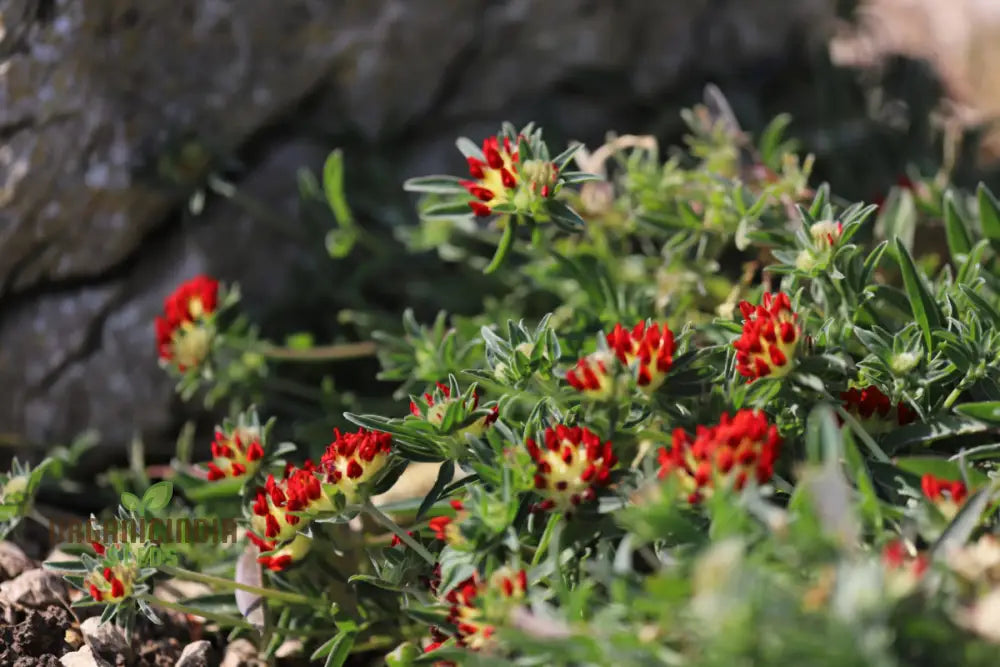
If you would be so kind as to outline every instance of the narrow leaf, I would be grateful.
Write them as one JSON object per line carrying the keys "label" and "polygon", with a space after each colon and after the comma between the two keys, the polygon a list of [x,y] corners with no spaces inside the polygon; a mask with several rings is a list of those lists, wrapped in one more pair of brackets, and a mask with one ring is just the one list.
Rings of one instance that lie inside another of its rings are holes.
{"label": "narrow leaf", "polygon": [[923,332],[929,355],[933,349],[933,330],[941,327],[942,316],[937,304],[934,300],[915,264],[912,257],[901,240],[896,238],[896,247],[900,267],[902,272],[904,284],[910,303],[913,315]]}

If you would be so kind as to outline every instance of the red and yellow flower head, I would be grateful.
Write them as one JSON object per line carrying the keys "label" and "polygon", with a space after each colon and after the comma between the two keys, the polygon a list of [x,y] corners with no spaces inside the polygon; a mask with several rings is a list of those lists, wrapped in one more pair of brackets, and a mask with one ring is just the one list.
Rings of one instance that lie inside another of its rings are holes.
{"label": "red and yellow flower head", "polygon": [[639,322],[629,332],[619,322],[607,337],[608,346],[622,364],[627,365],[636,364],[636,382],[641,389],[648,393],[653,391],[662,385],[672,365],[675,346],[673,333],[667,325],[653,324],[649,325],[645,322]]}
{"label": "red and yellow flower head", "polygon": [[733,343],[736,353],[737,371],[750,382],[761,377],[781,378],[792,370],[801,333],[797,314],[792,311],[789,297],[784,292],[773,294],[768,293],[763,296],[762,304],[755,306],[745,301],[738,304],[744,319],[742,335]]}
{"label": "red and yellow flower head", "polygon": [[875,384],[861,389],[851,388],[841,393],[840,397],[844,402],[843,407],[849,412],[856,416],[868,432],[874,434],[882,434],[892,430],[897,426],[902,426],[912,422],[917,418],[917,414],[902,401],[893,406],[890,399]]}
{"label": "red and yellow flower head", "polygon": [[260,564],[272,571],[283,571],[296,562],[301,561],[308,553],[311,547],[312,539],[306,535],[299,533],[291,540],[276,548],[272,547],[269,553],[262,554],[257,559]]}
{"label": "red and yellow flower head", "polygon": [[334,429],[335,439],[327,448],[321,459],[320,468],[328,484],[334,484],[344,495],[348,503],[356,502],[362,485],[372,480],[385,468],[392,450],[392,438],[390,434],[361,428],[355,433],[341,433],[339,429]]}
{"label": "red and yellow flower head", "polygon": [[764,412],[740,409],[731,419],[728,414],[723,414],[718,424],[711,427],[698,426],[694,438],[680,428],[675,430],[670,448],[660,448],[658,458],[660,466],[659,477],[663,479],[672,476],[680,480],[682,492],[691,504],[697,503],[709,495],[718,485],[727,484],[740,491],[751,478],[762,484],[770,480],[780,451],[781,439],[776,426],[769,423]]}
{"label": "red and yellow flower head", "polygon": [[567,372],[566,380],[572,387],[586,396],[595,400],[606,400],[614,393],[613,359],[611,355],[607,353],[598,352],[580,359],[572,369]]}
{"label": "red and yellow flower head", "polygon": [[98,571],[93,572],[88,575],[86,582],[91,597],[94,601],[112,604],[122,601],[131,594],[135,573],[123,563],[119,563],[112,566],[106,566]]}
{"label": "red and yellow flower head", "polygon": [[965,483],[959,480],[954,481],[940,478],[928,473],[921,478],[921,488],[924,495],[941,513],[944,517],[950,520],[954,518],[968,497],[969,492]]}
{"label": "red and yellow flower head", "polygon": [[[412,399],[409,406],[411,414],[437,426],[441,426],[450,406],[454,403],[463,400],[459,397],[452,397],[450,387],[442,383],[436,383],[435,391],[424,393],[423,397],[427,407],[425,408]],[[494,406],[491,412],[464,428],[460,432],[480,436],[492,424],[497,420],[499,414],[498,407]],[[471,412],[477,409],[479,405],[478,393],[473,391],[471,398],[463,406],[465,412]]]}
{"label": "red and yellow flower head", "polygon": [[495,135],[484,140],[482,147],[482,158],[469,156],[467,160],[471,179],[460,182],[473,198],[468,204],[476,216],[484,217],[492,214],[497,205],[509,203],[518,204],[520,199],[538,197],[547,198],[554,194],[554,187],[558,177],[558,169],[553,163],[536,160],[521,161],[516,144],[509,136],[499,140]]}
{"label": "red and yellow flower head", "polygon": [[217,429],[211,448],[213,461],[207,464],[209,481],[214,481],[229,478],[245,478],[252,477],[258,469],[264,456],[264,450],[261,429],[250,426],[239,426],[230,430]]}
{"label": "red and yellow flower head", "polygon": [[507,567],[496,570],[486,583],[476,574],[457,585],[445,595],[445,600],[450,606],[448,620],[456,629],[456,643],[474,651],[482,650],[488,646],[495,629],[489,620],[501,618],[510,605],[524,599],[527,591],[527,576],[524,570],[515,571]]}
{"label": "red and yellow flower head", "polygon": [[162,363],[174,363],[182,372],[190,368],[197,368],[208,356],[215,333],[212,317],[217,309],[219,282],[201,274],[181,285],[165,299],[163,316],[158,316],[155,321],[159,357]]}
{"label": "red and yellow flower head", "polygon": [[616,466],[618,461],[610,441],[602,443],[599,436],[585,427],[559,425],[545,429],[541,446],[532,439],[526,440],[526,447],[536,465],[534,481],[536,490],[544,498],[535,509],[569,511],[579,504],[593,500],[598,488],[609,484],[611,470]]}
{"label": "red and yellow flower head", "polygon": [[882,553],[882,561],[884,568],[885,583],[889,593],[897,597],[903,597],[913,591],[927,570],[930,563],[928,557],[924,554],[911,554],[904,542],[897,539],[884,546]]}

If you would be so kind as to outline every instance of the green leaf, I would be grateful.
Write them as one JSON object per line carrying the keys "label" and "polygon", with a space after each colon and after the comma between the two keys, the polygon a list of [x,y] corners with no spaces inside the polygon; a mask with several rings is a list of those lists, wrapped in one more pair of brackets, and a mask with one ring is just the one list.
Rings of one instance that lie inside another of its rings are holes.
{"label": "green leaf", "polygon": [[456,146],[466,158],[472,157],[484,162],[485,158],[480,147],[466,137],[459,137],[456,141]]}
{"label": "green leaf", "polygon": [[[959,480],[963,478],[963,469],[957,461],[952,461],[946,458],[930,456],[908,456],[895,459],[896,465],[903,470],[919,477],[928,474],[948,480]],[[973,467],[966,467],[965,471],[971,486],[976,487],[989,482],[989,478],[983,473]]]}
{"label": "green leaf", "polygon": [[996,491],[997,483],[993,483],[975,493],[967,500],[958,513],[931,548],[932,557],[936,560],[947,556],[949,551],[966,543],[973,532],[978,526],[987,507]]}
{"label": "green leaf", "polygon": [[353,217],[345,197],[344,186],[343,152],[339,149],[331,152],[324,165],[323,174],[323,188],[328,203],[339,226],[346,228],[353,226]]}
{"label": "green leaf", "polygon": [[807,420],[805,438],[807,456],[809,461],[818,464],[828,461],[839,461],[842,447],[842,439],[833,408],[829,404],[820,403],[811,411]]}
{"label": "green leaf", "polygon": [[165,508],[169,503],[172,497],[173,491],[173,484],[169,481],[164,480],[149,487],[143,495],[142,503],[147,509],[155,511]]}
{"label": "green leaf", "polygon": [[979,212],[982,229],[984,236],[992,242],[996,248],[1000,243],[1000,204],[990,190],[981,182],[977,189],[977,195],[979,207]]}
{"label": "green leaf", "polygon": [[563,151],[551,160],[558,170],[562,171],[574,156],[576,153],[584,144],[577,142],[570,145]]}
{"label": "green leaf", "polygon": [[440,498],[442,490],[452,481],[455,469],[455,465],[454,461],[449,459],[440,466],[435,483],[421,503],[416,516],[417,521],[421,520],[426,513],[437,501]]}
{"label": "green leaf", "polygon": [[517,227],[517,219],[512,217],[508,219],[501,238],[493,258],[489,264],[484,270],[484,274],[490,274],[496,271],[502,265],[514,243],[515,235]]}
{"label": "green leaf", "polygon": [[581,216],[563,202],[555,199],[547,200],[546,208],[555,222],[562,228],[571,231],[576,231],[585,227],[585,222]]}
{"label": "green leaf", "polygon": [[954,192],[950,191],[945,194],[944,201],[944,214],[947,242],[952,259],[958,261],[959,255],[967,257],[972,247],[972,243],[967,224],[959,211]]}
{"label": "green leaf", "polygon": [[941,327],[942,317],[938,305],[933,298],[915,264],[912,257],[901,240],[897,238],[895,242],[900,267],[902,272],[904,284],[910,303],[913,315],[923,332],[929,355],[933,349],[933,330]]}
{"label": "green leaf", "polygon": [[472,212],[467,202],[447,202],[433,205],[421,210],[420,214],[424,218],[443,218],[466,217],[471,216]]}
{"label": "green leaf", "polygon": [[134,511],[138,511],[140,507],[140,500],[136,495],[126,491],[121,494],[121,505],[128,510]]}
{"label": "green leaf", "polygon": [[967,403],[956,406],[955,410],[964,415],[983,421],[991,423],[1000,423],[1000,401],[991,401],[987,402]]}
{"label": "green leaf", "polygon": [[406,180],[403,185],[404,191],[425,193],[444,194],[466,193],[466,189],[460,184],[462,179],[448,175],[434,175],[430,176],[418,177]]}
{"label": "green leaf", "polygon": [[586,172],[572,171],[574,172],[564,172],[559,176],[565,184],[575,184],[592,181],[604,181],[605,179],[599,175]]}

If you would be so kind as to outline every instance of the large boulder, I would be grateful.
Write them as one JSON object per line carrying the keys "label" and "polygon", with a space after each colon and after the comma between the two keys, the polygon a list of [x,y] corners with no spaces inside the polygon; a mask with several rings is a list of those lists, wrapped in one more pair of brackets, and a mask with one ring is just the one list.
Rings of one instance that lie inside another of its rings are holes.
{"label": "large boulder", "polygon": [[401,175],[442,169],[456,130],[489,131],[503,118],[552,120],[569,136],[589,137],[635,117],[635,109],[667,104],[674,92],[716,75],[756,67],[797,67],[803,36],[823,32],[832,11],[829,0],[559,0],[283,0],[0,0],[0,381],[6,392],[0,407],[0,432],[35,444],[64,440],[86,428],[96,428],[108,444],[122,445],[137,433],[151,443],[169,441],[178,415],[170,381],[156,368],[151,320],[174,283],[200,270],[242,282],[251,303],[279,299],[288,287],[283,267],[294,264],[295,244],[227,201],[211,202],[203,217],[191,222],[180,207],[211,168],[178,147],[196,146],[209,157],[228,157],[250,141],[254,146],[239,185],[277,211],[295,211],[297,166],[320,164],[327,146],[315,136],[347,136],[355,147],[378,149],[396,159]]}

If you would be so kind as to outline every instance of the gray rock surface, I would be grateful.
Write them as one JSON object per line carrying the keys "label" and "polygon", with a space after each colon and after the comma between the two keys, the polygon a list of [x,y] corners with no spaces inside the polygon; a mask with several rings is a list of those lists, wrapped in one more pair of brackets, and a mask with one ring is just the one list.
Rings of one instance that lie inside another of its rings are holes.
{"label": "gray rock surface", "polygon": [[176,667],[209,667],[215,663],[215,659],[213,649],[211,643],[206,640],[199,640],[188,645],[184,648],[176,664]]}
{"label": "gray rock surface", "polygon": [[102,624],[99,617],[91,617],[82,621],[80,625],[81,632],[87,644],[97,656],[110,660],[114,660],[120,655],[124,656],[130,654],[130,644],[129,639],[121,628],[112,622]]}
{"label": "gray rock surface", "polygon": [[295,209],[295,168],[318,163],[331,146],[310,136],[309,124],[322,136],[354,136],[354,147],[387,146],[403,177],[453,164],[455,134],[492,132],[501,119],[556,121],[569,136],[590,136],[621,125],[635,106],[659,104],[681,86],[747,65],[796,59],[790,44],[802,34],[817,34],[832,11],[828,0],[617,0],[345,0],[240,0],[0,0],[0,387],[0,434],[31,443],[65,441],[86,428],[97,428],[109,445],[123,446],[137,432],[151,443],[172,441],[178,416],[170,382],[156,367],[151,323],[163,298],[178,281],[203,270],[242,283],[251,303],[265,304],[281,297],[296,247],[229,203],[211,203],[204,216],[184,225],[178,208],[206,175],[206,164],[189,159],[178,177],[179,145],[192,136],[209,155],[228,156],[249,141],[257,146],[239,185],[277,210]]}
{"label": "gray rock surface", "polygon": [[0,583],[0,596],[7,601],[26,607],[37,608],[43,608],[53,605],[60,605],[67,599],[66,586],[62,578],[53,572],[39,568],[26,571],[11,580]]}

